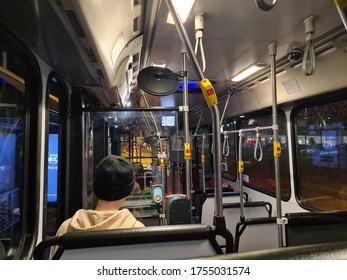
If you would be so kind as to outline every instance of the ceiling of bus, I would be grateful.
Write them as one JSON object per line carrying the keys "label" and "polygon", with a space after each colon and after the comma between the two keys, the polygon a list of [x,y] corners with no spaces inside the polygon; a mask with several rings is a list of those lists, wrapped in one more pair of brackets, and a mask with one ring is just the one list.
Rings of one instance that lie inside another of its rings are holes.
{"label": "ceiling of bus", "polygon": [[[166,62],[168,68],[175,72],[182,70],[182,44],[175,27],[166,23],[168,9],[164,0],[105,0],[101,1],[81,0],[72,1],[64,0],[30,1],[14,0],[1,0],[0,11],[0,19],[22,38],[41,58],[47,62],[65,79],[73,86],[84,86],[100,100],[103,107],[118,106],[122,79],[120,71],[127,72],[131,55],[141,56],[137,69],[162,61]],[[229,92],[238,93],[233,95],[226,115],[231,116],[271,106],[271,94],[263,95],[272,91],[270,83],[248,82],[232,83],[230,79],[238,72],[252,63],[261,62],[270,63],[268,45],[277,42],[277,60],[285,58],[288,50],[294,46],[304,48],[305,44],[305,29],[303,21],[310,16],[315,16],[315,39],[320,37],[336,27],[341,28],[342,22],[333,1],[321,0],[279,0],[273,9],[266,12],[259,9],[254,0],[196,0],[188,19],[184,25],[193,48],[195,44],[194,16],[198,13],[204,13],[203,45],[206,59],[206,70],[203,74],[213,82],[220,101],[221,111]],[[278,78],[279,83],[294,77],[303,91],[310,87],[309,91],[314,95],[323,89],[331,90],[342,86],[344,80],[335,73],[345,73],[347,38],[334,41],[338,50],[332,59],[318,58],[315,82],[300,71],[300,67],[291,67],[290,71]],[[137,18],[141,23],[136,31],[129,35],[124,45],[124,55],[117,70],[110,62],[110,49],[123,30],[135,25],[132,9],[140,5],[142,9],[137,9]],[[145,94],[149,106],[180,106],[183,102],[182,92],[178,92],[165,97],[161,97]],[[68,8],[73,10],[80,21],[79,25],[89,36],[85,38],[76,38],[76,27],[66,16]],[[198,111],[199,107],[205,107],[205,102],[201,94],[195,91],[189,95],[189,106],[194,111]],[[279,85],[279,102],[284,103],[296,98]],[[136,89],[136,72],[134,70],[132,84],[134,88],[132,94],[139,96],[142,91]],[[198,78],[188,62],[188,79]],[[90,50],[95,53],[97,61],[92,60]],[[328,78],[332,79],[328,86],[322,82]],[[126,25],[116,18],[129,21]],[[141,107],[146,105],[142,98]],[[198,62],[202,62],[198,52]],[[270,76],[267,71],[264,76]],[[113,35],[113,39],[108,38]]]}
{"label": "ceiling of bus", "polygon": [[61,20],[60,16],[50,3],[50,1],[32,1],[10,0],[2,0],[0,6],[0,20],[10,27],[12,31],[19,35],[21,39],[45,61],[49,63],[59,74],[70,83],[75,84],[98,86],[98,82],[86,65],[84,58],[79,51]]}
{"label": "ceiling of bus", "polygon": [[[275,7],[271,10],[266,12],[259,9],[254,0],[219,0],[215,1],[205,0],[196,0],[192,10],[185,24],[185,28],[189,36],[193,49],[195,44],[194,16],[198,13],[204,13],[203,43],[206,61],[206,68],[204,75],[211,80],[216,82],[215,87],[218,95],[228,94],[228,87],[236,84],[232,83],[230,79],[241,70],[253,63],[260,62],[270,63],[268,45],[277,42],[277,59],[287,56],[287,51],[293,47],[305,47],[305,27],[302,21],[311,16],[315,16],[315,39],[337,26],[341,26],[342,22],[333,1],[302,0],[278,1]],[[182,69],[181,41],[174,25],[170,25],[166,23],[168,11],[165,1],[162,1],[152,47],[149,51],[149,64],[161,61],[167,62],[167,67],[175,72]],[[173,102],[179,103],[183,101],[180,95],[174,93],[173,97],[168,96],[165,100],[149,96],[150,103],[154,105],[164,105],[168,106]],[[204,102],[202,96],[190,95],[190,102],[195,106]],[[189,79],[196,79],[197,77],[191,66],[189,69]],[[201,65],[200,51],[198,52],[197,59]]]}
{"label": "ceiling of bus", "polygon": [[[262,62],[269,63],[268,46],[271,42],[278,42],[278,58],[286,55],[288,49],[292,46],[300,47],[305,44],[305,30],[303,21],[310,16],[316,16],[316,29],[315,36],[318,37],[342,23],[337,10],[332,1],[303,0],[293,0],[289,1],[279,0],[276,6],[271,10],[267,12],[260,10],[256,5],[254,0],[218,0],[214,1],[206,0],[197,0],[186,22],[185,27],[194,49],[195,42],[194,21],[194,15],[198,13],[204,13],[204,23],[203,40],[206,59],[206,68],[205,75],[211,79],[219,81],[228,80],[243,68],[255,62]],[[162,1],[157,27],[150,54],[150,64],[162,60],[167,62],[167,67],[175,71],[181,70],[181,44],[175,26],[166,23],[168,11],[165,1]],[[195,73],[190,71],[190,77],[195,78]]]}

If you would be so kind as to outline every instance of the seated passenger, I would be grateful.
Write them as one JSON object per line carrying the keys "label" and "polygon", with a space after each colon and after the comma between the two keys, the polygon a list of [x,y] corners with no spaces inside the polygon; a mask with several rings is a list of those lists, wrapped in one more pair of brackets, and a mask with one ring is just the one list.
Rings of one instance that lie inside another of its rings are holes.
{"label": "seated passenger", "polygon": [[[98,199],[95,210],[91,210],[81,209],[76,212],[73,217],[64,221],[55,235],[62,235],[67,232],[99,230],[144,227],[144,225],[140,222],[130,213],[128,209],[119,210],[125,201],[127,196],[133,191],[135,180],[134,170],[132,164],[122,157],[111,155],[106,157],[96,166],[96,170],[94,184],[94,193]],[[57,246],[51,248],[50,259],[56,253]]]}

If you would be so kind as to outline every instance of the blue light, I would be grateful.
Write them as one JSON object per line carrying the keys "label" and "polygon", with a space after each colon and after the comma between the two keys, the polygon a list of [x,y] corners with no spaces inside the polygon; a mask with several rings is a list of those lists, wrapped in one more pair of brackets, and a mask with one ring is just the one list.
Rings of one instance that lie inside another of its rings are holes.
{"label": "blue light", "polygon": [[50,202],[57,202],[57,193],[58,171],[58,134],[49,134],[49,144],[48,165],[48,184],[47,201]]}
{"label": "blue light", "polygon": [[[188,92],[200,92],[200,90],[199,81],[193,80],[188,80]],[[178,91],[183,91],[183,81],[180,81],[179,84]]]}
{"label": "blue light", "polygon": [[0,83],[6,84],[10,83],[8,81],[0,77]]}

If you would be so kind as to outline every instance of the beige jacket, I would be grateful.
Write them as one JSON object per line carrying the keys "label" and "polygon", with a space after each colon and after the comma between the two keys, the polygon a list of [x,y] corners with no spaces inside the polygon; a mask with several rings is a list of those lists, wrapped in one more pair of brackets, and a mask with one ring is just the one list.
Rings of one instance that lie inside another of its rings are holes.
{"label": "beige jacket", "polygon": [[[135,217],[130,213],[128,209],[124,209],[115,211],[100,211],[80,209],[75,213],[73,217],[64,221],[58,230],[56,234],[58,236],[62,235],[67,232],[86,231],[102,230],[111,229],[130,228],[145,227],[141,222],[137,221]],[[57,246],[51,247],[50,260],[55,253],[57,249]]]}

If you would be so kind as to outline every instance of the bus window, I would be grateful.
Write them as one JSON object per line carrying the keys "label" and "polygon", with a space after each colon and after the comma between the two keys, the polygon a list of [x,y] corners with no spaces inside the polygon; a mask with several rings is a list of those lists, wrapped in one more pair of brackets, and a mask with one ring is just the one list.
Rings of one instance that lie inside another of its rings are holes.
{"label": "bus window", "polygon": [[[254,160],[254,152],[256,141],[256,131],[249,132],[249,131],[244,132],[243,143],[243,154],[244,168],[243,179],[245,185],[275,197],[276,195],[276,187],[274,167],[273,144],[273,132],[272,129],[262,130],[260,134],[260,144],[262,145],[263,157],[261,161]],[[282,200],[289,200],[290,196],[289,160],[288,156],[287,141],[286,120],[284,112],[282,111],[278,113],[279,140],[281,145],[280,168],[280,176],[281,196]],[[272,116],[270,114],[252,118],[242,118],[238,120],[237,125],[238,129],[241,129],[272,126]]]}
{"label": "bus window", "polygon": [[[91,120],[93,124],[93,136],[92,153],[95,164],[105,156],[110,154],[122,156],[126,158],[133,164],[135,173],[137,191],[129,196],[127,200],[126,207],[133,207],[137,215],[143,215],[144,210],[138,207],[139,201],[147,207],[152,205],[151,188],[153,184],[161,184],[165,185],[165,195],[182,192],[180,185],[180,180],[173,175],[172,162],[183,162],[183,149],[178,151],[179,142],[174,144],[172,139],[177,139],[180,134],[180,124],[178,120],[178,110],[157,110],[159,109],[139,111],[140,110],[128,111],[113,109],[108,112],[90,112]],[[94,168],[89,171],[88,178],[92,183]]]}
{"label": "bus window", "polygon": [[[25,81],[22,77],[22,71],[20,63],[21,59],[15,54],[9,51],[0,45],[0,51],[7,62],[7,67],[0,66],[0,242],[3,246],[8,258],[9,255],[14,256],[17,252],[20,243],[22,228],[21,222],[23,213],[22,208],[24,162],[25,117]],[[17,61],[17,63],[12,62]]]}
{"label": "bus window", "polygon": [[[213,168],[213,160],[211,150],[211,129],[205,125],[205,126],[198,127],[197,131],[194,129],[193,145],[194,154],[193,158],[193,189],[203,189],[203,176],[205,180],[205,189],[214,189]],[[194,180],[195,176],[198,176],[198,180]],[[194,182],[197,181],[197,183]]]}
{"label": "bus window", "polygon": [[312,104],[305,107],[295,108],[293,111],[293,120],[296,143],[296,179],[297,195],[302,204],[307,207],[322,210],[347,210],[347,185],[346,187],[347,176],[346,172],[347,166],[347,111],[346,113],[347,100],[335,101]]}

